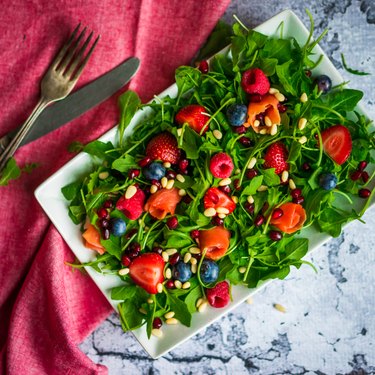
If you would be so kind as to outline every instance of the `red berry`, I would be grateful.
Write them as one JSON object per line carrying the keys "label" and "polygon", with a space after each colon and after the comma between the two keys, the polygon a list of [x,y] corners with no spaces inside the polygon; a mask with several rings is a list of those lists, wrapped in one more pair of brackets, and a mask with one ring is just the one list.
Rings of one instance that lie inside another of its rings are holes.
{"label": "red berry", "polygon": [[208,112],[206,108],[200,105],[196,104],[192,104],[182,108],[176,115],[175,118],[176,123],[181,126],[186,123],[195,131],[199,134],[203,134],[210,128],[206,125],[210,118],[206,113]]}
{"label": "red berry", "polygon": [[269,168],[275,168],[275,173],[279,175],[284,171],[286,171],[290,168],[287,162],[288,152],[284,144],[277,142],[272,144],[267,148],[266,153],[264,157],[265,162],[264,163],[264,168],[268,169]]}
{"label": "red berry", "polygon": [[233,170],[234,166],[233,162],[230,156],[224,152],[220,152],[220,153],[215,154],[211,159],[209,167],[210,171],[215,178],[226,178],[230,176]]}
{"label": "red berry", "polygon": [[206,60],[202,60],[199,64],[198,69],[204,74],[208,73],[209,69],[209,65],[207,61]]}
{"label": "red berry", "polygon": [[126,267],[128,267],[130,265],[131,261],[130,257],[127,255],[123,255],[121,259],[121,263]]}
{"label": "red berry", "polygon": [[129,179],[133,179],[139,176],[140,172],[140,170],[138,169],[130,169],[128,173],[128,177]]}
{"label": "red berry", "polygon": [[150,159],[155,160],[160,160],[164,162],[168,162],[172,164],[176,164],[180,157],[180,152],[176,138],[169,132],[166,131],[159,134],[150,140],[146,148],[146,154]]}
{"label": "red berry", "polygon": [[270,84],[267,77],[261,69],[257,68],[253,68],[248,70],[244,72],[242,76],[241,83],[242,87],[246,93],[251,94],[256,94],[263,95],[267,94],[270,88]]}
{"label": "red berry", "polygon": [[212,307],[219,308],[225,307],[229,302],[230,301],[229,288],[229,284],[225,281],[223,281],[219,283],[213,288],[207,288],[206,291],[206,295],[208,302]]}
{"label": "red berry", "polygon": [[362,173],[362,180],[364,183],[368,183],[366,182],[369,180],[369,176],[368,172],[364,171]]}
{"label": "red berry", "polygon": [[245,208],[251,216],[254,213],[255,207],[254,203],[252,203],[246,202],[245,204]]}
{"label": "red berry", "polygon": [[180,255],[178,252],[170,256],[169,261],[170,265],[174,265],[178,263],[180,259]]}
{"label": "red berry", "polygon": [[292,190],[291,193],[292,198],[297,198],[301,196],[302,192],[303,191],[299,188],[296,188]]}
{"label": "red berry", "polygon": [[161,189],[162,186],[160,181],[159,181],[155,179],[153,179],[152,181],[151,179],[151,184],[156,186],[158,189]]}
{"label": "red berry", "polygon": [[116,208],[124,213],[125,216],[131,220],[135,220],[139,218],[143,213],[146,196],[142,190],[138,188],[136,193],[129,199],[127,199],[124,194],[118,201],[116,205]]}
{"label": "red berry", "polygon": [[294,198],[293,197],[292,202],[298,204],[302,204],[304,202],[304,198],[303,196],[299,196],[299,197]]}
{"label": "red berry", "polygon": [[224,185],[226,186],[219,186],[219,190],[220,190],[225,193],[228,194],[232,193],[231,192],[231,189],[229,185]]}
{"label": "red berry", "polygon": [[282,235],[281,232],[275,230],[271,230],[269,233],[269,236],[272,241],[278,241],[282,239]]}
{"label": "red berry", "polygon": [[108,228],[103,228],[102,231],[102,236],[104,240],[108,240],[110,237],[110,233]]}
{"label": "red berry", "polygon": [[106,200],[103,205],[104,208],[109,209],[113,207],[114,205],[113,201],[111,200]]}
{"label": "red berry", "polygon": [[138,160],[138,165],[142,168],[143,168],[149,165],[151,161],[151,159],[152,158],[146,157],[144,158],[139,161]]}
{"label": "red berry", "polygon": [[222,226],[224,224],[224,220],[218,217],[219,216],[214,216],[212,219],[212,224],[216,226]]}
{"label": "red berry", "polygon": [[181,159],[178,164],[179,170],[182,171],[186,171],[189,165],[189,161],[186,159]]}
{"label": "red berry", "polygon": [[135,228],[131,229],[127,234],[126,232],[125,238],[129,240],[130,239],[136,234],[138,233],[138,230]]}
{"label": "red berry", "polygon": [[247,130],[245,126],[242,125],[237,127],[232,127],[233,131],[238,134],[242,134],[246,133]]}
{"label": "red berry", "polygon": [[351,180],[356,181],[360,179],[362,175],[362,171],[358,170],[355,170],[350,176]]}
{"label": "red berry", "polygon": [[272,219],[277,219],[283,216],[284,213],[282,209],[281,208],[277,208],[273,211],[272,215]]}
{"label": "red berry", "polygon": [[166,223],[167,227],[171,230],[172,230],[176,229],[178,225],[178,221],[177,217],[173,216],[169,218]]}
{"label": "red berry", "polygon": [[250,147],[252,144],[251,140],[250,139],[250,138],[243,136],[237,140],[245,147]]}
{"label": "red berry", "polygon": [[163,323],[162,322],[161,318],[157,317],[155,319],[154,317],[153,323],[153,327],[154,329],[158,329],[161,328]]}
{"label": "red berry", "polygon": [[162,254],[163,250],[160,246],[155,246],[152,248],[152,252],[156,253],[160,255]]}
{"label": "red berry", "polygon": [[189,196],[191,195],[186,194],[188,195],[185,195],[182,199],[183,202],[187,204],[190,204],[192,201],[193,199]]}
{"label": "red berry", "polygon": [[304,162],[302,166],[302,169],[305,171],[309,171],[311,168],[310,164],[306,162]]}
{"label": "red berry", "polygon": [[105,219],[99,219],[98,222],[98,226],[101,228],[108,228],[109,226],[109,220]]}
{"label": "red berry", "polygon": [[307,70],[306,69],[305,74],[307,77],[311,77],[312,73],[311,70]]}
{"label": "red berry", "polygon": [[177,173],[175,171],[169,170],[166,173],[167,180],[168,179],[175,179],[177,175]]}
{"label": "red berry", "polygon": [[257,170],[253,169],[250,169],[246,171],[246,177],[250,179],[251,179],[257,176],[258,174]]}
{"label": "red berry", "polygon": [[360,189],[358,193],[359,195],[359,197],[363,198],[367,198],[371,195],[371,191],[369,189],[363,188],[365,189]]}
{"label": "red berry", "polygon": [[98,217],[101,219],[109,219],[109,214],[107,210],[108,209],[102,208],[100,208],[97,212]]}
{"label": "red berry", "polygon": [[278,107],[278,109],[279,113],[283,113],[287,111],[287,107],[284,105],[279,103],[277,107]]}
{"label": "red berry", "polygon": [[197,229],[193,230],[190,232],[190,234],[191,238],[194,239],[198,238],[199,236],[199,230]]}
{"label": "red berry", "polygon": [[359,171],[363,171],[367,166],[368,163],[365,161],[361,161],[358,165],[358,169]]}
{"label": "red berry", "polygon": [[263,215],[259,214],[258,214],[254,221],[254,225],[257,227],[261,226],[264,222],[265,219]]}
{"label": "red berry", "polygon": [[233,187],[234,185],[235,190],[237,190],[237,191],[241,189],[240,181],[239,179],[235,179],[233,182]]}
{"label": "red berry", "polygon": [[263,98],[262,95],[256,94],[254,94],[250,96],[250,102],[257,103],[261,102]]}
{"label": "red berry", "polygon": [[165,287],[168,289],[174,289],[175,287],[174,282],[173,280],[169,280],[165,283]]}
{"label": "red berry", "polygon": [[126,253],[130,258],[131,259],[132,259],[136,258],[139,254],[141,250],[141,247],[139,243],[135,242],[134,242],[129,245],[129,246]]}

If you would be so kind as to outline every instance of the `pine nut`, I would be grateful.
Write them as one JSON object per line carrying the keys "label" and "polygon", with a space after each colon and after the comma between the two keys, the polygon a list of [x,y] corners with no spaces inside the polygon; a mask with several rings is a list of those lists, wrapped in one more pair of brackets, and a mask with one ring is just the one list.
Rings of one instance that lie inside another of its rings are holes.
{"label": "pine nut", "polygon": [[218,216],[221,220],[222,219],[226,218],[227,215],[223,213],[219,213]]}
{"label": "pine nut", "polygon": [[151,333],[152,333],[153,336],[160,338],[163,336],[163,333],[161,329],[152,329]]}
{"label": "pine nut", "polygon": [[191,253],[187,252],[184,256],[183,260],[185,262],[183,263],[188,263],[192,257]]}
{"label": "pine nut", "polygon": [[182,197],[185,196],[187,195],[185,194],[187,194],[185,189],[180,189],[178,193],[178,195]]}
{"label": "pine nut", "polygon": [[162,293],[163,291],[163,284],[159,283],[157,285],[157,291],[158,293]]}
{"label": "pine nut", "polygon": [[308,101],[308,98],[306,93],[305,92],[301,95],[300,100],[303,104],[304,103]]}
{"label": "pine nut", "polygon": [[203,215],[204,213],[204,216],[208,217],[212,217],[216,215],[216,210],[212,207],[208,208],[204,211]]}
{"label": "pine nut", "polygon": [[262,185],[256,190],[259,192],[263,192],[268,190],[268,187],[266,185]]}
{"label": "pine nut", "polygon": [[225,215],[229,214],[229,210],[227,208],[223,207],[218,207],[216,210],[217,213],[220,214],[227,214]]}
{"label": "pine nut", "polygon": [[247,304],[253,304],[253,300],[252,297],[249,297],[246,301]]}
{"label": "pine nut", "polygon": [[159,188],[155,185],[151,185],[150,189],[150,193],[152,194],[156,193],[156,192],[158,189]]}
{"label": "pine nut", "polygon": [[237,196],[233,196],[230,198],[234,201],[233,202],[237,204],[238,202],[239,201]]}
{"label": "pine nut", "polygon": [[182,134],[182,128],[178,128],[177,130],[177,134],[180,138]]}
{"label": "pine nut", "polygon": [[269,90],[269,94],[275,95],[273,94],[279,93],[279,90],[275,88],[272,88],[272,86]]}
{"label": "pine nut", "polygon": [[170,179],[172,180],[168,180],[166,187],[166,189],[170,190],[171,189],[173,188],[175,181],[174,179]]}
{"label": "pine nut", "polygon": [[129,268],[123,268],[119,270],[118,273],[120,276],[124,276],[128,274],[129,272]]}
{"label": "pine nut", "polygon": [[178,250],[174,248],[171,248],[164,251],[170,256],[178,252]]}
{"label": "pine nut", "polygon": [[196,303],[196,304],[197,309],[204,301],[204,299],[203,298],[199,298]]}
{"label": "pine nut", "polygon": [[242,266],[238,268],[239,273],[244,274],[246,271],[246,267]]}
{"label": "pine nut", "polygon": [[197,259],[193,257],[190,259],[190,262],[192,265],[197,264]]}
{"label": "pine nut", "polygon": [[253,169],[257,161],[258,160],[254,157],[252,157],[249,162],[247,166],[248,169]]}
{"label": "pine nut", "polygon": [[165,271],[165,276],[167,279],[171,279],[172,275],[172,272],[170,268],[167,268]]}
{"label": "pine nut", "polygon": [[223,136],[221,132],[219,130],[215,129],[214,131],[213,129],[213,134],[215,138],[219,140],[222,139],[222,135]]}
{"label": "pine nut", "polygon": [[149,231],[150,228],[147,226],[145,226],[144,229],[144,231],[147,231],[145,232]]}
{"label": "pine nut", "polygon": [[286,182],[287,181],[289,177],[289,172],[285,170],[284,170],[281,175],[281,180],[282,182]]}
{"label": "pine nut", "polygon": [[285,96],[281,93],[279,92],[275,94],[276,99],[280,102],[286,101],[285,100]]}
{"label": "pine nut", "polygon": [[307,141],[307,137],[305,136],[303,136],[297,141],[301,144],[305,144]]}
{"label": "pine nut", "polygon": [[162,254],[161,254],[164,261],[164,262],[168,262],[169,260],[169,255],[164,251],[163,250]]}
{"label": "pine nut", "polygon": [[175,316],[175,312],[174,311],[170,311],[164,315],[164,318],[167,319],[173,318]]}
{"label": "pine nut", "polygon": [[168,318],[170,319],[166,319],[166,324],[170,325],[174,325],[178,324],[178,320],[175,318]]}
{"label": "pine nut", "polygon": [[286,311],[285,307],[277,303],[275,303],[274,305],[273,303],[273,307],[277,310],[281,312],[285,313]]}
{"label": "pine nut", "polygon": [[305,118],[300,118],[298,122],[298,128],[299,130],[303,130],[306,126],[307,122],[307,119]]}
{"label": "pine nut", "polygon": [[162,177],[161,181],[160,181],[163,188],[165,188],[167,185],[168,181],[167,177]]}
{"label": "pine nut", "polygon": [[178,174],[177,173],[176,178],[179,182],[184,183],[185,181],[185,177],[183,176],[184,175]]}
{"label": "pine nut", "polygon": [[136,193],[137,192],[137,188],[133,185],[130,185],[127,189],[125,194],[125,198],[127,199],[131,199]]}
{"label": "pine nut", "polygon": [[221,186],[225,186],[230,185],[232,181],[231,180],[230,178],[225,178],[221,180],[218,185]]}
{"label": "pine nut", "polygon": [[153,299],[149,298],[147,300],[148,305],[149,304],[153,304],[154,303]]}
{"label": "pine nut", "polygon": [[278,129],[277,124],[273,124],[271,127],[270,131],[270,135],[272,136],[277,134]]}
{"label": "pine nut", "polygon": [[[191,264],[191,270],[194,275],[197,271],[197,264]],[[196,258],[191,258],[194,259]]]}
{"label": "pine nut", "polygon": [[198,308],[198,310],[201,314],[202,313],[206,310],[208,304],[205,300],[204,302],[202,302]]}
{"label": "pine nut", "polygon": [[201,253],[200,248],[196,247],[191,247],[189,250],[190,253],[193,254],[199,254]]}
{"label": "pine nut", "polygon": [[139,311],[141,314],[147,315],[147,311],[143,308],[140,308]]}
{"label": "pine nut", "polygon": [[250,204],[254,203],[254,199],[252,195],[249,195],[247,198],[247,202]]}
{"label": "pine nut", "polygon": [[181,281],[177,280],[175,280],[174,284],[177,289],[181,289],[182,285]]}
{"label": "pine nut", "polygon": [[171,163],[169,162],[164,162],[163,165],[165,168],[170,168],[171,167]]}
{"label": "pine nut", "polygon": [[267,116],[265,116],[264,121],[264,122],[267,127],[271,127],[272,125],[273,124],[271,119]]}
{"label": "pine nut", "polygon": [[189,289],[191,285],[189,281],[185,282],[182,286],[182,289]]}
{"label": "pine nut", "polygon": [[292,180],[294,179],[289,179],[289,188],[292,190],[296,189],[296,186],[294,181]]}
{"label": "pine nut", "polygon": [[260,125],[260,121],[259,120],[255,120],[253,124],[254,127],[259,127]]}
{"label": "pine nut", "polygon": [[104,180],[109,177],[109,173],[107,171],[99,173],[98,177],[100,178],[98,179]]}
{"label": "pine nut", "polygon": [[262,129],[258,132],[262,135],[268,134],[267,133],[267,129],[265,128]]}

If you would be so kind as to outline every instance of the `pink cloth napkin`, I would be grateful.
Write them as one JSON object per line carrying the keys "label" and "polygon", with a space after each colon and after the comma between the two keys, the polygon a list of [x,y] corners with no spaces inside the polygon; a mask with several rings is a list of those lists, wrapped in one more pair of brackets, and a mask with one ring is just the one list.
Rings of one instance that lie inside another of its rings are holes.
{"label": "pink cloth napkin", "polygon": [[[20,164],[35,162],[40,166],[30,174],[26,174],[6,187],[0,188],[0,369],[6,374],[86,374],[107,373],[106,367],[95,364],[76,347],[111,311],[110,305],[89,277],[78,271],[73,272],[64,262],[74,260],[73,255],[34,198],[33,192],[37,186],[74,156],[66,150],[71,141],[89,142],[111,128],[117,121],[117,95],[84,115],[52,133],[18,150],[16,158]],[[22,123],[38,100],[40,78],[56,52],[79,21],[101,35],[101,39],[79,82],[79,87],[103,74],[129,57],[135,55],[141,59],[141,68],[130,85],[146,101],[172,83],[175,67],[189,62],[211,31],[229,3],[229,0],[164,0],[142,0],[34,1],[12,0],[0,13],[0,76],[1,80],[0,101],[2,108],[0,124],[0,136]]]}

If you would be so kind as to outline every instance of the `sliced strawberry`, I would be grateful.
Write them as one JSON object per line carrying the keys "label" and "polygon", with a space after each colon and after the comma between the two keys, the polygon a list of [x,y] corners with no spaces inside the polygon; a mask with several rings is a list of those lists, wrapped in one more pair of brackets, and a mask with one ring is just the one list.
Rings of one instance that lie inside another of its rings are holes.
{"label": "sliced strawberry", "polygon": [[276,142],[269,146],[264,157],[265,162],[264,163],[264,168],[268,169],[269,168],[275,168],[275,173],[279,175],[284,171],[289,169],[289,166],[287,162],[288,152],[284,144],[280,142]]}
{"label": "sliced strawberry", "polygon": [[229,286],[228,282],[227,281],[223,281],[219,283],[213,288],[210,288],[206,289],[206,294],[208,302],[212,307],[219,308],[225,307],[229,302],[230,301]]}
{"label": "sliced strawberry", "polygon": [[351,153],[352,149],[352,142],[351,135],[349,131],[345,126],[341,125],[336,125],[326,129],[321,133],[323,144],[323,149],[326,154],[335,162],[340,165],[344,163],[349,157]]}
{"label": "sliced strawberry", "polygon": [[146,148],[146,156],[154,160],[160,160],[164,162],[168,162],[172,164],[176,164],[180,157],[180,151],[178,148],[177,140],[171,133],[167,132],[163,132],[151,139],[148,144]]}
{"label": "sliced strawberry", "polygon": [[131,263],[129,267],[129,271],[130,276],[134,283],[146,290],[149,294],[154,294],[158,293],[157,289],[157,285],[165,280],[164,279],[163,272],[165,264],[163,258],[159,254],[155,253],[144,253],[134,259]]}
{"label": "sliced strawberry", "polygon": [[207,114],[207,109],[201,105],[193,104],[182,108],[176,115],[175,120],[177,124],[182,125],[186,123],[195,131],[200,134],[200,133],[204,134],[208,130],[209,126],[205,126],[207,122],[210,118]]}
{"label": "sliced strawberry", "polygon": [[140,217],[144,209],[144,205],[146,197],[145,193],[141,189],[137,188],[137,192],[129,199],[126,198],[125,195],[123,196],[117,201],[116,208],[124,213],[125,216],[131,220],[135,220]]}
{"label": "sliced strawberry", "polygon": [[220,207],[224,207],[224,208],[228,209],[229,213],[231,213],[235,210],[236,206],[236,203],[227,194],[215,187],[213,187],[208,189],[204,196],[204,207],[205,209],[210,208],[212,207],[216,209]]}

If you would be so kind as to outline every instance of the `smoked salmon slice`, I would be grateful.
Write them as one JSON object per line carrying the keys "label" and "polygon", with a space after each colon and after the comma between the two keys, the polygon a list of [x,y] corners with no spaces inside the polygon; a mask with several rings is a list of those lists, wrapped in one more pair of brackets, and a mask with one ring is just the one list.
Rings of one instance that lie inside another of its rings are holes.
{"label": "smoked salmon slice", "polygon": [[95,226],[90,223],[88,223],[87,225],[86,223],[86,228],[82,236],[84,239],[84,243],[86,247],[96,251],[100,254],[102,254],[105,252],[105,248],[101,245],[100,240],[100,234],[96,228],[95,227]]}
{"label": "smoked salmon slice", "polygon": [[283,212],[282,216],[276,219],[271,219],[270,223],[277,228],[283,232],[290,234],[295,232],[301,229],[306,219],[306,213],[303,207],[299,204],[293,203],[288,201],[279,207]]}
{"label": "smoked salmon slice", "polygon": [[149,212],[154,218],[161,220],[165,218],[167,214],[173,215],[175,212],[177,204],[179,203],[182,197],[179,194],[179,189],[175,188],[170,189],[163,189],[159,190],[155,193],[150,196],[145,205],[145,210]]}
{"label": "smoked salmon slice", "polygon": [[221,226],[217,226],[207,230],[201,230],[199,234],[199,240],[200,248],[202,253],[206,251],[205,257],[212,260],[217,260],[224,256],[229,246],[230,236],[230,231]]}

